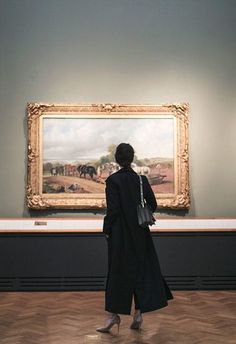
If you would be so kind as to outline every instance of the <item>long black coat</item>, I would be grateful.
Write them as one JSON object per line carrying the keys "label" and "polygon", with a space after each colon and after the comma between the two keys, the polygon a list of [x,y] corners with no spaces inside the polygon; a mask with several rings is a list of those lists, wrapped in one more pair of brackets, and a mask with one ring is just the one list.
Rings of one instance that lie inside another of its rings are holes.
{"label": "long black coat", "polygon": [[[106,178],[106,190],[107,210],[103,225],[103,231],[108,237],[108,271],[105,296],[105,310],[110,312],[124,314],[130,314],[133,294],[136,294],[139,304],[142,313],[155,310],[167,306],[167,300],[174,298],[161,273],[159,262],[154,246],[150,232],[149,227],[143,228],[138,225],[137,214],[137,205],[140,204],[140,184],[138,175],[132,168],[121,168],[120,170]],[[142,176],[143,184],[144,197],[154,212],[157,206],[156,199],[146,176]]]}

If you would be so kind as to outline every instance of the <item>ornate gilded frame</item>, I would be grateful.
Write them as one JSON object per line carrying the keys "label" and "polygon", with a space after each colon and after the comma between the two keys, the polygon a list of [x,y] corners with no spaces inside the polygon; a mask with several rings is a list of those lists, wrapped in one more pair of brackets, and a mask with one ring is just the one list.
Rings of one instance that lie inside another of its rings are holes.
{"label": "ornate gilded frame", "polygon": [[176,138],[176,159],[175,168],[176,188],[174,194],[161,196],[157,195],[157,199],[159,208],[182,209],[186,209],[190,206],[189,183],[189,156],[188,149],[189,141],[188,137],[189,111],[189,106],[187,103],[177,104],[151,105],[139,105],[105,104],[78,105],[27,103],[28,123],[28,164],[26,200],[28,207],[34,209],[48,209],[52,208],[65,209],[97,209],[106,207],[105,194],[83,194],[81,198],[73,194],[43,194],[40,179],[42,176],[42,161],[41,142],[42,138],[41,125],[41,120],[44,115],[51,116],[57,116],[61,114],[78,115],[78,116],[88,114],[91,116],[119,116],[123,118],[128,115],[133,116],[141,115],[143,116],[152,114],[169,115],[175,116],[177,133]]}

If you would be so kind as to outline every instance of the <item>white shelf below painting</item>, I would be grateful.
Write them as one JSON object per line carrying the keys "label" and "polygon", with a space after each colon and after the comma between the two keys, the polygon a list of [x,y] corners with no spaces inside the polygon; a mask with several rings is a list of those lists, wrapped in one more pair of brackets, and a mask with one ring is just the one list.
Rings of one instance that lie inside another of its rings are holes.
{"label": "white shelf below painting", "polygon": [[[68,233],[72,232],[83,233],[97,233],[102,232],[103,221],[103,217],[91,218],[82,217],[84,218],[32,218],[28,219],[24,218],[4,218],[0,219],[0,233],[13,233],[20,232],[24,233],[26,232],[45,233],[49,232],[53,233]],[[155,225],[151,227],[151,232],[218,232],[236,232],[236,218],[196,218],[182,219],[175,218],[169,219],[162,218],[157,220]]]}

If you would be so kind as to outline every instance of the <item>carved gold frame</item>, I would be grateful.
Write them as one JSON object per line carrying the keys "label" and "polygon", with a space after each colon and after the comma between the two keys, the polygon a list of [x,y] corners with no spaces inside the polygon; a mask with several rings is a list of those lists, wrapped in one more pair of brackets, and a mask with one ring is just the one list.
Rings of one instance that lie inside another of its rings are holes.
{"label": "carved gold frame", "polygon": [[43,194],[41,190],[41,184],[40,179],[42,176],[41,168],[42,164],[41,139],[42,141],[41,122],[44,115],[51,116],[65,115],[86,116],[86,114],[90,116],[96,116],[123,117],[148,116],[152,115],[175,116],[177,132],[175,146],[176,144],[175,171],[176,189],[174,194],[157,195],[157,200],[159,208],[182,209],[186,209],[190,207],[189,183],[189,156],[188,149],[189,141],[188,137],[189,111],[189,107],[188,103],[176,104],[152,105],[139,105],[105,104],[78,105],[27,103],[28,123],[28,164],[26,200],[28,207],[34,209],[48,209],[52,208],[65,209],[97,209],[106,207],[105,194],[83,194],[81,198],[74,194]]}

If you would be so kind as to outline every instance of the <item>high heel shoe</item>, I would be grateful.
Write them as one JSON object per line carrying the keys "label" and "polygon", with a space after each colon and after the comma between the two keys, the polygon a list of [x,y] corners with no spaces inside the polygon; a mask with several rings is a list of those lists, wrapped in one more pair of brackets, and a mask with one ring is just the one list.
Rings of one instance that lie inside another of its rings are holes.
{"label": "high heel shoe", "polygon": [[141,329],[141,325],[143,321],[143,319],[141,313],[136,314],[138,315],[134,315],[132,325],[131,323],[130,328],[135,330],[139,330]]}
{"label": "high heel shoe", "polygon": [[107,325],[103,327],[97,328],[96,331],[104,333],[108,333],[111,328],[116,324],[117,324],[118,328],[118,334],[119,332],[119,328],[121,320],[119,316],[120,315],[114,314],[108,321]]}

